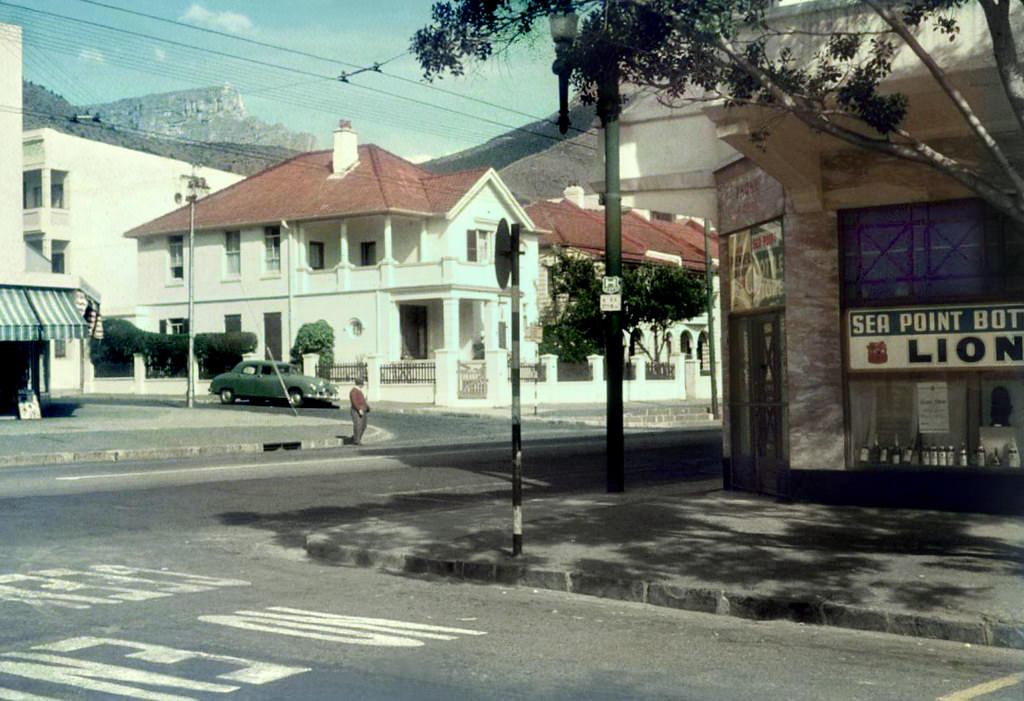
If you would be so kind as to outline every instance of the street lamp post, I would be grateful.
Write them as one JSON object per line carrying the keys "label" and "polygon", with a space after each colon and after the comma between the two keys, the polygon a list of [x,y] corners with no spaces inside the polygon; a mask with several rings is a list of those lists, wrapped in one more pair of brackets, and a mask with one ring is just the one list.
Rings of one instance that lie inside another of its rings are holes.
{"label": "street lamp post", "polygon": [[188,252],[188,328],[187,389],[186,406],[193,409],[195,400],[195,381],[196,377],[195,358],[194,288],[194,249],[195,227],[195,213],[196,203],[200,196],[209,190],[205,178],[196,176],[196,169],[194,165],[191,176],[183,176],[187,181],[187,192],[186,199],[189,203],[190,209],[190,218]]}
{"label": "street lamp post", "polygon": [[[605,276],[609,278],[621,278],[621,203],[619,161],[619,126],[620,100],[617,64],[613,59],[598,81],[597,111],[604,133],[605,163]],[[623,492],[624,487],[623,399],[622,394],[623,367],[622,314],[620,309],[605,312],[606,374],[606,480],[608,492]],[[556,48],[556,59],[551,69],[559,78],[560,101],[558,126],[562,134],[566,133],[569,125],[568,108],[568,80],[572,69],[569,54],[577,32],[577,18],[565,2],[562,12],[550,17],[550,28]]]}

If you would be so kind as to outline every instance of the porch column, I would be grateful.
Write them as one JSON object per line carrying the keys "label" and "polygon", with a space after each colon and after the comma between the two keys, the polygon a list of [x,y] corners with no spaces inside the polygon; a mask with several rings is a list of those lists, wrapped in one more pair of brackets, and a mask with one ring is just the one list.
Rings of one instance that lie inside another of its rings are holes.
{"label": "porch column", "polygon": [[390,317],[389,340],[388,344],[389,350],[386,361],[396,361],[401,359],[402,355],[402,340],[401,317],[401,311],[399,303],[395,302],[390,305],[389,313]]}
{"label": "porch column", "polygon": [[393,285],[393,264],[394,266],[392,239],[392,220],[391,215],[384,215],[384,254],[381,263],[381,281],[384,286],[389,287]]}
{"label": "porch column", "polygon": [[340,290],[348,290],[350,287],[349,245],[347,220],[342,220],[339,229],[339,236],[340,256],[338,268],[338,286]]}
{"label": "porch column", "polygon": [[41,176],[41,202],[42,208],[48,210],[51,206],[51,170],[48,168],[44,168],[40,170]]}
{"label": "porch column", "polygon": [[442,299],[443,311],[443,349],[457,352],[459,349],[459,299],[455,298]]}
{"label": "porch column", "polygon": [[497,300],[484,301],[484,336],[485,348],[487,351],[499,349],[500,346],[498,336],[498,304]]}

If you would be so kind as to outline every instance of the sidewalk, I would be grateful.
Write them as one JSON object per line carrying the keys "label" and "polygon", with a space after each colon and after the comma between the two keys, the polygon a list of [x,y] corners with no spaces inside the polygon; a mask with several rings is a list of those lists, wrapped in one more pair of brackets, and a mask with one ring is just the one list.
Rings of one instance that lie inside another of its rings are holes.
{"label": "sidewalk", "polygon": [[[453,490],[392,497],[388,501],[342,510],[330,524],[304,528],[308,554],[326,561],[510,585],[520,585],[753,619],[786,619],[802,622],[1024,649],[1024,518],[922,511],[776,503],[775,499],[722,491],[720,480],[704,478],[644,487],[629,482],[625,494],[567,492],[526,486],[524,492],[524,555],[512,559],[510,489],[478,493]],[[351,426],[339,410],[289,412],[218,406],[205,400],[187,410],[180,399],[121,397],[58,400],[43,421],[0,421],[0,467],[43,463],[166,458],[262,451],[269,448],[312,448],[341,446]],[[524,421],[600,422],[604,407],[548,407],[537,413],[524,407]],[[460,411],[381,404],[377,411],[436,414]],[[372,443],[385,447],[392,437],[371,423]],[[507,418],[508,408],[478,412]],[[642,414],[649,407],[629,406]]]}
{"label": "sidewalk", "polygon": [[758,620],[776,619],[1020,649],[1024,649],[1024,519],[971,514],[778,503],[770,498],[723,491],[719,479],[703,479],[654,487],[628,488],[625,494],[524,495],[523,555],[511,558],[511,497],[467,500],[465,495],[452,495],[448,505],[438,505],[443,496],[432,492],[429,500],[410,497],[337,516],[338,524],[306,535],[306,550],[312,557],[333,563],[559,591]]}

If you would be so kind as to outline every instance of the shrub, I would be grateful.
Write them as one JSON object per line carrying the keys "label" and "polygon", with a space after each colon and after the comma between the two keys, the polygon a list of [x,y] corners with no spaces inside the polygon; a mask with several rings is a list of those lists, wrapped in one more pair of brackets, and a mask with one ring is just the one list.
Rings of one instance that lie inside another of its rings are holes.
{"label": "shrub", "polygon": [[195,351],[200,369],[200,377],[209,378],[231,369],[240,362],[245,354],[253,352],[257,346],[258,340],[255,334],[248,332],[231,332],[229,333],[200,333],[195,335]]}
{"label": "shrub", "polygon": [[308,353],[319,353],[321,362],[329,365],[333,363],[333,354],[335,338],[334,331],[327,321],[322,319],[315,322],[303,324],[297,333],[295,343],[291,350],[291,362],[301,367],[302,355]]}

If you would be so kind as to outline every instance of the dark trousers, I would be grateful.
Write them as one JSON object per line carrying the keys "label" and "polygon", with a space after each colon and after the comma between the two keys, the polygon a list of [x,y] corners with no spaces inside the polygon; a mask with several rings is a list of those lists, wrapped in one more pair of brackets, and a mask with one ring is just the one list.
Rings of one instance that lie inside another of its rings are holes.
{"label": "dark trousers", "polygon": [[351,413],[353,424],[353,444],[359,445],[367,425],[367,417],[365,412],[361,414],[357,409],[352,408]]}

